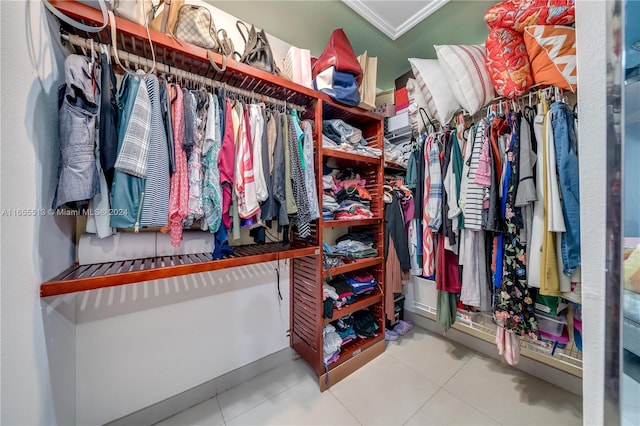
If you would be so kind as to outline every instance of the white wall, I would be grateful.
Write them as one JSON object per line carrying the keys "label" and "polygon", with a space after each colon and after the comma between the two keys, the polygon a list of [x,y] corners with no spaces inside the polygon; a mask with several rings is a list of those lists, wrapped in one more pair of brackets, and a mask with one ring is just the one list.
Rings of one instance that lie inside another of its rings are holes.
{"label": "white wall", "polygon": [[77,424],[102,424],[172,396],[287,347],[289,342],[286,332],[289,327],[289,296],[288,263],[280,262],[282,302],[277,297],[275,261],[208,273],[198,274],[88,292],[78,296],[77,355]]}
{"label": "white wall", "polygon": [[[41,281],[59,272],[72,262],[71,222],[64,218],[2,215],[1,221],[3,230],[1,242],[1,287],[2,372],[1,381],[2,408],[0,423],[9,425],[70,424],[75,423],[75,305],[61,302],[55,310],[41,304],[38,287]],[[50,207],[55,189],[57,137],[56,90],[61,78],[55,66],[54,52],[40,2],[0,2],[1,42],[0,100],[2,121],[1,140],[1,209],[29,209]]]}
{"label": "white wall", "polygon": [[583,418],[585,424],[603,424],[604,406],[604,371],[605,273],[606,170],[606,112],[607,8],[609,2],[597,1],[577,1],[576,6],[576,22],[578,61],[578,86],[580,162],[581,229],[582,281],[583,317]]}

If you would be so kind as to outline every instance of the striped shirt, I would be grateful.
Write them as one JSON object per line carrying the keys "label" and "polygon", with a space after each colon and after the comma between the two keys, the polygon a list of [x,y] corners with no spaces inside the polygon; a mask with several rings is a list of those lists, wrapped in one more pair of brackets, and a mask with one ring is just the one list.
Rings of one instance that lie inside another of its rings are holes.
{"label": "striped shirt", "polygon": [[145,226],[165,226],[168,222],[169,199],[170,187],[169,158],[166,133],[162,118],[161,105],[159,94],[159,83],[156,75],[151,75],[146,78],[146,84],[150,101],[151,111],[149,150],[147,165],[147,174],[140,225]]}
{"label": "striped shirt", "polygon": [[482,230],[483,193],[484,187],[475,183],[476,173],[480,163],[480,157],[487,126],[486,120],[481,120],[478,124],[473,141],[469,166],[468,178],[464,200],[464,207],[465,229]]}

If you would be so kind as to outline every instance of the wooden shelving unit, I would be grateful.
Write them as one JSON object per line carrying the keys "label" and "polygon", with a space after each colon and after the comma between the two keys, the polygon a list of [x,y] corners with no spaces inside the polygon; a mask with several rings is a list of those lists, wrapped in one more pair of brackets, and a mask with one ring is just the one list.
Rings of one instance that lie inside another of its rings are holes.
{"label": "wooden shelving unit", "polygon": [[[372,219],[322,221],[322,217],[311,224],[311,236],[302,240],[295,232],[288,247],[283,247],[278,243],[234,247],[234,254],[223,259],[213,261],[209,253],[137,259],[88,265],[73,265],[53,279],[41,284],[41,296],[45,297],[157,279],[204,272],[281,259],[291,259],[290,278],[291,291],[290,304],[290,344],[318,374],[321,390],[340,380],[384,351],[384,298],[382,293],[384,276],[384,218],[383,191],[384,159],[322,148],[322,119],[339,118],[363,131],[363,136],[371,147],[383,150],[383,131],[382,116],[357,108],[337,104],[326,95],[230,59],[225,71],[218,72],[211,66],[206,50],[174,39],[164,34],[150,30],[157,61],[162,64],[191,72],[235,88],[302,106],[305,110],[304,118],[315,122],[314,153],[319,195],[323,191],[321,175],[324,163],[339,168],[355,168],[367,183],[366,187],[372,198],[371,203]],[[323,277],[357,270],[366,269],[380,282],[374,293],[361,298],[349,307],[336,311],[336,315],[344,316],[360,309],[369,309],[378,324],[378,335],[367,339],[359,338],[345,345],[339,360],[330,365],[327,373],[323,365],[323,352],[322,330],[326,321],[322,316],[322,293]],[[378,257],[323,271],[321,251],[324,230],[328,228],[355,229],[359,227],[373,230]],[[117,39],[112,41],[109,26],[99,33],[91,34],[76,31],[65,23],[59,24],[62,32],[85,38],[90,37],[96,42],[112,45],[119,50],[151,60],[152,56],[145,27],[117,17]],[[75,1],[50,0],[52,5],[67,15],[88,25],[101,25],[102,19],[100,11]],[[218,65],[222,64],[222,56],[213,53],[213,59]]]}
{"label": "wooden shelving unit", "polygon": [[[350,231],[365,229],[373,232],[378,256],[358,261],[323,271],[321,258],[319,262],[320,273],[316,275],[309,273],[307,278],[295,281],[292,288],[293,300],[291,320],[291,345],[317,373],[321,390],[325,390],[361,367],[384,351],[384,296],[382,290],[384,286],[384,208],[383,196],[384,159],[327,148],[321,148],[317,168],[322,170],[324,165],[340,169],[354,169],[366,182],[366,188],[371,196],[371,211],[375,217],[368,219],[338,220],[319,219],[318,230],[321,246],[325,239],[325,230],[335,228]],[[344,345],[337,361],[325,367],[323,363],[323,348],[322,333],[324,325],[363,309],[369,309],[378,325],[378,335],[365,339],[359,338]],[[322,284],[328,277],[365,269],[372,274],[379,283],[375,292],[369,295],[357,297],[354,303],[334,311],[333,318],[323,318],[323,299]],[[383,150],[383,128],[382,117],[371,112],[338,104],[323,96],[316,110],[316,122],[321,124],[323,119],[338,118],[361,130],[370,147]],[[295,259],[292,267],[310,267],[306,261]],[[322,141],[322,125],[316,127],[316,141]],[[324,190],[319,180],[319,194]]]}

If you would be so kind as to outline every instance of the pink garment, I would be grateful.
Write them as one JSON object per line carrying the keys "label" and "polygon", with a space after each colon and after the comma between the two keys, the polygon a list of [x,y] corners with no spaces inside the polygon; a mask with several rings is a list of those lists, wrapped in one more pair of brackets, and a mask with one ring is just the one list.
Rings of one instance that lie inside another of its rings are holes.
{"label": "pink garment", "polygon": [[[429,150],[425,148],[424,152],[425,172],[425,176],[423,192],[423,203],[424,201],[422,222],[423,228],[423,275],[426,277],[432,277],[435,273],[435,256],[432,232],[431,228],[427,227],[430,221],[428,214],[427,203],[428,203],[430,187],[429,160]],[[429,135],[429,138],[433,139],[433,135]],[[425,146],[430,142],[428,140]]]}
{"label": "pink garment", "polygon": [[239,217],[243,219],[248,219],[260,212],[260,206],[257,199],[257,189],[254,174],[252,152],[252,146],[250,138],[249,111],[245,108],[241,125],[241,136],[237,146],[237,155],[234,190],[237,196]]}
{"label": "pink garment", "polygon": [[232,201],[232,187],[234,179],[235,155],[235,137],[233,129],[232,112],[232,105],[231,101],[228,97],[226,100],[224,127],[224,137],[219,154],[218,165],[220,172],[220,181],[222,188],[222,221],[227,230],[231,225],[231,219],[229,215],[229,211]]}
{"label": "pink garment", "polygon": [[491,165],[491,161],[489,149],[489,139],[485,136],[483,139],[483,143],[479,159],[478,167],[475,176],[473,183],[485,187],[491,187],[491,176],[492,170]]}
{"label": "pink garment", "polygon": [[188,212],[188,202],[189,190],[187,161],[186,154],[183,147],[184,131],[184,117],[183,94],[182,90],[177,85],[170,85],[170,98],[174,99],[171,104],[171,108],[175,157],[175,165],[176,169],[170,179],[169,220],[171,243],[172,247],[180,247],[183,233],[183,221]]}

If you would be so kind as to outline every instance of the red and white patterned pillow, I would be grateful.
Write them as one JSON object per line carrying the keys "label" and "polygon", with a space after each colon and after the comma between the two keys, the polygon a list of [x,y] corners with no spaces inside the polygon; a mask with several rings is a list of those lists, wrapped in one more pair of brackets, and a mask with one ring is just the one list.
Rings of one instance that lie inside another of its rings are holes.
{"label": "red and white patterned pillow", "polygon": [[409,58],[413,73],[423,95],[427,113],[432,118],[443,124],[448,123],[456,112],[462,108],[456,99],[447,83],[445,74],[438,60],[432,59]]}
{"label": "red and white patterned pillow", "polygon": [[492,100],[495,96],[495,91],[486,63],[484,45],[435,45],[437,56],[448,82],[455,97],[462,107],[469,113],[473,115]]}
{"label": "red and white patterned pillow", "polygon": [[490,73],[492,81],[498,95],[508,98],[514,98],[523,94],[530,88],[533,83],[533,79],[529,59],[523,37],[521,34],[513,30],[501,28],[490,30],[486,43],[486,63]]}

